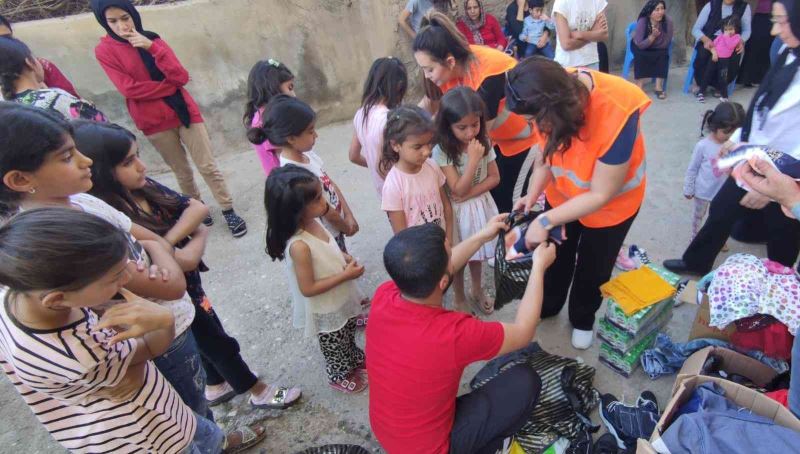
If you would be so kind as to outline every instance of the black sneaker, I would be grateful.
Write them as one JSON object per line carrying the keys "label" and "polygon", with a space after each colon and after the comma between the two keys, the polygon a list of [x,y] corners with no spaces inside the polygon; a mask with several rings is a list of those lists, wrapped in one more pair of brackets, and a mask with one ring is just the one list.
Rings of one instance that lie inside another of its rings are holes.
{"label": "black sneaker", "polygon": [[601,436],[595,443],[593,449],[592,454],[617,454],[621,451],[617,445],[617,441],[615,437],[610,433],[606,433]]}
{"label": "black sneaker", "polygon": [[227,225],[233,236],[235,238],[241,237],[247,233],[247,227],[245,221],[235,213],[233,209],[228,210],[224,210],[222,213]]}
{"label": "black sneaker", "polygon": [[652,393],[644,394],[639,398],[648,401],[642,406],[633,407],[625,405],[610,394],[604,394],[601,398],[600,416],[607,428],[608,432],[615,437],[619,449],[625,450],[635,448],[638,438],[650,438],[658,420],[657,403]]}
{"label": "black sneaker", "polygon": [[640,395],[637,400],[637,407],[655,413],[656,415],[660,414],[657,398],[656,398],[655,394],[648,390],[644,390]]}
{"label": "black sneaker", "polygon": [[214,224],[214,221],[210,213],[202,221],[205,226],[210,227]]}

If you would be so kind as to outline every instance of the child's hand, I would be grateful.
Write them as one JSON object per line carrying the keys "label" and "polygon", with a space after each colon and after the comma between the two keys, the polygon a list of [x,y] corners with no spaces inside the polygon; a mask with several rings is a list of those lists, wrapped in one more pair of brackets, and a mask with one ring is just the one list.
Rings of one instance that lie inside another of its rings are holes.
{"label": "child's hand", "polygon": [[343,272],[348,280],[352,280],[357,278],[364,274],[365,269],[363,265],[359,265],[356,260],[351,260],[346,266]]}
{"label": "child's hand", "polygon": [[718,62],[718,55],[716,53],[712,53],[712,61],[714,62]]}
{"label": "child's hand", "polygon": [[[160,277],[164,283],[169,281],[170,275],[169,269],[161,268],[154,264],[151,264],[148,271],[149,280],[155,280]],[[149,252],[153,248],[163,248],[162,244],[156,241],[150,240],[140,240],[139,242],[145,250]],[[144,272],[146,268],[144,261],[136,261],[136,268],[137,272]]]}
{"label": "child's hand", "polygon": [[96,327],[113,329],[119,333],[108,341],[112,345],[127,339],[136,338],[153,331],[167,328],[174,323],[174,316],[169,309],[140,297],[123,288],[119,292],[128,302],[115,305],[106,311]]}
{"label": "child's hand", "polygon": [[741,143],[735,143],[731,141],[726,141],[720,148],[718,155],[719,158],[722,158],[726,156],[731,152],[741,146],[746,144],[745,142]]}
{"label": "child's hand", "polygon": [[556,257],[556,245],[550,242],[546,241],[539,244],[533,253],[532,270],[536,273],[543,274],[553,263]]}
{"label": "child's hand", "polygon": [[543,48],[547,45],[549,41],[548,36],[543,34],[539,39],[536,45],[538,49],[539,48]]}
{"label": "child's hand", "polygon": [[684,197],[688,200],[692,200],[694,197],[694,195],[692,195],[684,194]]}
{"label": "child's hand", "polygon": [[654,39],[658,38],[661,34],[661,30],[658,28],[653,28],[651,32],[651,35],[653,38]]}
{"label": "child's hand", "polygon": [[342,253],[343,256],[345,260],[346,265],[347,264],[351,263],[354,259],[351,255],[346,253]]}
{"label": "child's hand", "polygon": [[476,139],[472,139],[469,143],[467,149],[468,156],[470,161],[475,161],[479,160],[485,155],[486,149],[484,145],[480,141]]}

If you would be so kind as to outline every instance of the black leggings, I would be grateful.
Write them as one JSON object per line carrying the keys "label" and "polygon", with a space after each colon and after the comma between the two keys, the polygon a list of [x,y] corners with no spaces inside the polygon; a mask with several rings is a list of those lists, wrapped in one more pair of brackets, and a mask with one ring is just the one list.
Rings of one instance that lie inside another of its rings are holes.
{"label": "black leggings", "polygon": [[[740,201],[747,192],[738,186],[733,178],[728,179],[711,202],[708,218],[683,255],[683,260],[690,269],[704,273],[710,271],[718,254],[728,238],[735,223],[752,211],[740,205]],[[800,250],[800,223],[796,220],[786,217],[777,203],[770,203],[760,210],[763,214],[767,232],[767,258],[789,267],[793,266]]]}
{"label": "black leggings", "polygon": [[[695,83],[699,88],[703,83],[703,79],[706,74],[706,67],[711,61],[712,54],[702,45],[702,42],[698,42],[695,48],[697,52],[693,67]],[[738,75],[740,62],[741,62],[741,55],[734,53],[728,60],[726,80],[726,84],[727,84],[736,79]],[[716,86],[717,80],[715,79],[706,81],[707,85]]]}
{"label": "black leggings", "polygon": [[592,228],[584,226],[578,220],[565,225],[567,239],[558,247],[555,261],[547,271],[544,278],[544,297],[541,318],[556,316],[563,308],[569,292],[569,319],[574,328],[587,331],[592,329],[595,319],[595,313],[603,302],[599,287],[609,280],[619,251],[636,216],[636,214],[616,226],[600,228]]}
{"label": "black leggings", "polygon": [[196,340],[202,363],[206,373],[208,385],[219,385],[226,382],[239,394],[246,392],[256,384],[257,378],[249,368],[240,354],[240,348],[237,341],[226,333],[219,319],[208,302],[207,309],[200,304],[195,304],[195,317],[191,326],[192,333]]}
{"label": "black leggings", "polygon": [[514,201],[523,195],[527,193],[528,182],[531,174],[534,155],[528,150],[511,157],[503,156],[498,147],[495,146],[496,158],[496,163],[498,167],[500,179],[500,183],[495,188],[491,190],[491,195],[497,206],[499,213],[507,213],[512,210]]}
{"label": "black leggings", "polygon": [[541,391],[541,380],[537,373],[527,364],[518,364],[507,369],[480,388],[456,398],[456,412],[450,439],[450,453],[457,454],[469,453],[494,454],[502,448],[503,441],[520,430],[530,418]]}

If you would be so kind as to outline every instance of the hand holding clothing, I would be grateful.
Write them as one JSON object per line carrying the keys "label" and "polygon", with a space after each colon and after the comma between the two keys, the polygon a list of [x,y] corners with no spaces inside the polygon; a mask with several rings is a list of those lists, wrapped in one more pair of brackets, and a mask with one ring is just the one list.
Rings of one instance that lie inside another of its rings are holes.
{"label": "hand holding clothing", "polygon": [[743,164],[741,175],[742,180],[755,191],[759,194],[772,199],[789,209],[800,202],[800,187],[797,182],[789,176],[782,173],[772,165],[760,159],[757,159],[751,163],[749,162]]}

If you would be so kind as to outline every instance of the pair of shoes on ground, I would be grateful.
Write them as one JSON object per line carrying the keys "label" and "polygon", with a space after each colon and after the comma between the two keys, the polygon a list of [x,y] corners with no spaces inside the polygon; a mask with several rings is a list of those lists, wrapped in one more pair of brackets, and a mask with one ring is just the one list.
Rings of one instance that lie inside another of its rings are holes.
{"label": "pair of shoes on ground", "polygon": [[[659,409],[657,399],[651,391],[644,391],[638,398],[635,406],[626,405],[610,394],[604,394],[601,398],[600,417],[607,429],[608,433],[616,442],[616,447],[623,452],[635,449],[638,438],[649,439],[659,419]],[[604,435],[597,443],[607,439],[604,443],[605,451],[599,450],[594,451],[610,454],[616,454],[609,442],[611,438]]]}
{"label": "pair of shoes on ground", "polygon": [[647,253],[644,249],[634,244],[633,244],[626,248],[623,246],[619,252],[615,264],[617,268],[623,271],[629,271],[640,268],[642,266],[651,263],[651,262]]}
{"label": "pair of shoes on ground", "polygon": [[[228,210],[223,210],[222,213],[228,228],[235,239],[245,235],[247,232],[246,222],[232,209]],[[203,224],[210,227],[215,222],[210,214],[203,220]]]}

